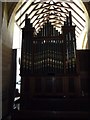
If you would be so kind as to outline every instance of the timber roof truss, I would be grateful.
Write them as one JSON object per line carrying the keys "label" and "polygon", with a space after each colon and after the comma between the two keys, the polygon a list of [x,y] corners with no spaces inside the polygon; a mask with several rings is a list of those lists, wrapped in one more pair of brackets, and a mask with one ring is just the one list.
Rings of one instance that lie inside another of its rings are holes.
{"label": "timber roof truss", "polygon": [[34,0],[33,2],[29,2],[31,1],[29,0],[26,2],[25,3],[23,0],[21,4],[17,10],[15,18],[15,20],[17,24],[20,28],[23,28],[25,24],[25,14],[28,14],[28,18],[30,18],[30,22],[32,23],[34,28],[35,28],[36,32],[38,33],[40,29],[47,21],[48,19],[54,27],[60,32],[61,31],[61,27],[64,23],[65,19],[66,21],[66,15],[67,17],[70,10],[72,14],[72,21],[73,25],[76,25],[75,34],[76,32],[76,37],[78,37],[83,30],[85,26],[86,21],[85,19],[84,10],[77,4],[76,3],[74,0]]}

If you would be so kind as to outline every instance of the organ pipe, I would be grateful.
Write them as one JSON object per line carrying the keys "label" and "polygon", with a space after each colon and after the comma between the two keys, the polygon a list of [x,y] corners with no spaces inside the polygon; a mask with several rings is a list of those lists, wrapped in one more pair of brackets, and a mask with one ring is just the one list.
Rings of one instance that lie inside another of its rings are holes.
{"label": "organ pipe", "polygon": [[67,17],[66,16],[66,21],[64,22],[64,26],[62,26],[62,34],[59,33],[56,29],[49,21],[49,20],[43,25],[39,32],[35,37],[34,34],[34,28],[33,28],[29,18],[28,19],[28,15],[26,15],[25,23],[25,27],[22,30],[22,43],[21,68],[21,75],[26,74],[30,75],[31,74],[62,74],[76,72],[76,45],[75,30],[75,26],[72,25],[72,18],[71,13],[70,11]]}

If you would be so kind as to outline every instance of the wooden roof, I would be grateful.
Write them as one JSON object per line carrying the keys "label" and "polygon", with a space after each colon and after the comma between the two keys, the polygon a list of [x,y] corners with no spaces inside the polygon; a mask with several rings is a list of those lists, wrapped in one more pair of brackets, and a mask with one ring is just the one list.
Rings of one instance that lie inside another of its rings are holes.
{"label": "wooden roof", "polygon": [[73,25],[76,25],[76,31],[75,31],[77,38],[83,30],[85,26],[86,23],[84,11],[75,1],[76,0],[35,0],[32,2],[29,1],[31,0],[27,0],[27,2],[24,2],[24,0],[17,10],[15,19],[17,24],[20,28],[24,27],[25,23],[25,15],[28,14],[28,18],[30,18],[30,22],[33,24],[33,28],[34,26],[37,33],[47,21],[48,19],[51,22],[58,31],[61,31],[61,26],[63,25],[66,18],[66,15],[67,17],[70,10],[72,14],[72,19]]}

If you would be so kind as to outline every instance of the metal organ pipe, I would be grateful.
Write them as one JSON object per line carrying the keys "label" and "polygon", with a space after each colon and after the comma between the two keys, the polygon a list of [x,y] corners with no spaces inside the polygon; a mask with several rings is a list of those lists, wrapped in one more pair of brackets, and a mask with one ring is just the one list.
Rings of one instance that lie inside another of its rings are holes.
{"label": "metal organ pipe", "polygon": [[31,22],[30,24],[30,19],[28,19],[28,15],[26,15],[25,23],[25,27],[22,30],[22,48],[21,65],[21,73],[32,74],[41,74],[41,73],[45,74],[49,73],[60,74],[71,73],[76,71],[76,47],[75,30],[75,26],[72,26],[72,19],[71,12],[69,12],[69,16],[66,17],[66,21],[64,22],[64,26],[62,26],[62,34],[59,33],[56,29],[49,21],[49,20],[43,25],[39,32],[36,36],[33,35],[34,31],[34,27],[33,29]]}

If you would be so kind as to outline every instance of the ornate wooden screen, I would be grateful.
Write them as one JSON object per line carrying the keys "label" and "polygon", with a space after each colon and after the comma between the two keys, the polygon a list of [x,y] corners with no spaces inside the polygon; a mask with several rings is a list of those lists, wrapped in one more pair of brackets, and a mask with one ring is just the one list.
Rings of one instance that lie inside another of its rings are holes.
{"label": "ornate wooden screen", "polygon": [[64,66],[63,51],[63,39],[61,34],[56,30],[55,29],[48,20],[47,22],[43,27],[36,37],[34,37],[34,41],[32,42],[34,42],[33,46],[34,50],[34,73],[52,74],[57,73],[62,73],[64,72],[64,68],[63,64]]}
{"label": "ornate wooden screen", "polygon": [[75,73],[76,71],[76,47],[75,30],[75,26],[72,26],[72,23],[71,12],[69,12],[69,16],[67,16],[67,17],[63,27],[62,25],[62,34],[59,33],[49,21],[49,20],[42,27],[37,35],[34,35],[34,29],[31,24],[29,19],[28,19],[26,14],[26,17],[25,26],[22,30],[22,48],[21,65],[21,75],[36,75],[57,74],[61,75],[59,74],[73,73],[71,72]]}

